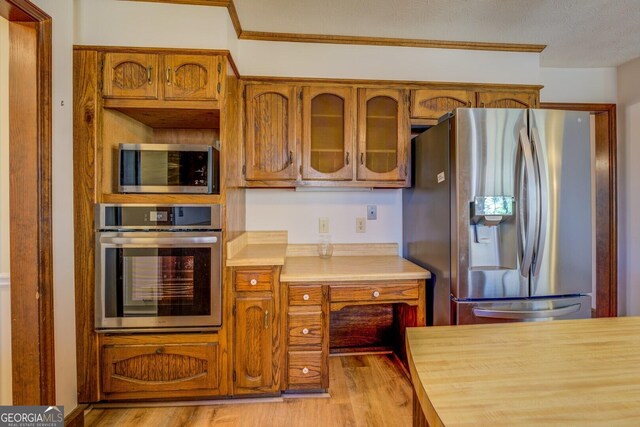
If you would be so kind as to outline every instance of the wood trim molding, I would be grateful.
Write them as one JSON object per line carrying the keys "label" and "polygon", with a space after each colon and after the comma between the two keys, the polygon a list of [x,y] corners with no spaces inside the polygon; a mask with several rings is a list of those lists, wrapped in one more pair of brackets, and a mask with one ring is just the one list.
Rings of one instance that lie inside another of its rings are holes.
{"label": "wood trim molding", "polygon": [[9,114],[12,125],[9,130],[10,170],[10,252],[12,323],[12,376],[14,405],[54,405],[56,400],[55,389],[51,211],[51,127],[52,113],[51,108],[52,50],[51,18],[27,0],[0,0],[0,15],[9,20]]}
{"label": "wood trim molding", "polygon": [[64,427],[82,427],[85,425],[85,421],[84,412],[89,408],[89,404],[78,404],[75,409],[65,416],[64,421]]}
{"label": "wood trim molding", "polygon": [[243,30],[238,39],[249,40],[312,43],[339,44],[404,47],[450,49],[521,52],[538,53],[545,49],[547,45],[529,44],[521,44],[478,42],[434,40],[420,39],[375,37],[336,35],[312,34],[248,31]]}
{"label": "wood trim molding", "polygon": [[481,91],[539,91],[545,86],[541,85],[509,84],[501,83],[481,83],[447,82],[414,81],[396,80],[354,79],[332,78],[285,77],[259,76],[242,76],[241,78],[244,83],[259,83],[290,84],[293,82],[301,84],[338,85],[342,85],[383,86],[387,87],[394,86],[410,89],[424,89],[426,84],[432,88]]}
{"label": "wood trim molding", "polygon": [[312,34],[252,31],[243,31],[233,0],[124,0],[128,1],[137,1],[181,4],[202,5],[226,7],[238,38],[245,40],[312,43],[384,46],[446,49],[497,51],[540,53],[545,49],[547,45],[535,44],[528,44],[481,42],[435,40],[403,38],[356,36],[324,34]]}
{"label": "wood trim molding", "polygon": [[541,108],[593,112],[596,116],[596,256],[598,264],[598,270],[596,276],[596,317],[612,317],[617,316],[617,193],[617,157],[616,104],[609,104],[541,103]]}

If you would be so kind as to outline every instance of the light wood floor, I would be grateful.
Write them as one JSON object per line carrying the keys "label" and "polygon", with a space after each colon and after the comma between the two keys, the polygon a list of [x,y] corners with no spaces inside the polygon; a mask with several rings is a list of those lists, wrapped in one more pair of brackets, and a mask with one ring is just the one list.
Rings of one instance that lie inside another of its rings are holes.
{"label": "light wood floor", "polygon": [[412,390],[410,382],[402,371],[394,355],[365,355],[330,357],[330,398],[287,398],[282,402],[260,403],[218,404],[202,406],[107,409],[92,409],[87,415],[85,420],[87,426],[160,426],[164,427],[187,426],[284,426],[288,427],[303,426],[387,426],[394,427],[412,425]]}

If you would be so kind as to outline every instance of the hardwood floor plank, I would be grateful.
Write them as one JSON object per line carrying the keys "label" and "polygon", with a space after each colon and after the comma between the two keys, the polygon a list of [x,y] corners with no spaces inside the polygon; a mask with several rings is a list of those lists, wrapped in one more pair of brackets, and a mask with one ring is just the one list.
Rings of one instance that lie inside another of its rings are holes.
{"label": "hardwood floor plank", "polygon": [[152,407],[93,409],[86,416],[86,425],[99,427],[122,426],[140,427],[145,426],[172,427],[195,426],[254,427],[268,426],[341,427],[412,426],[412,387],[394,355],[383,354],[330,357],[330,398],[320,397],[290,398],[281,402],[249,403],[229,403],[198,406]]}

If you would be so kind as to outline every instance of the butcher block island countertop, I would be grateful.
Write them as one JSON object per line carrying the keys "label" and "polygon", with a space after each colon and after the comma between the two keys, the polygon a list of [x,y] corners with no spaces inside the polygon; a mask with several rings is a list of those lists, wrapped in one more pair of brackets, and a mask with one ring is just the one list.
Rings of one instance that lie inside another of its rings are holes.
{"label": "butcher block island countertop", "polygon": [[[640,317],[626,317],[555,321],[548,322],[409,328],[406,335],[409,363],[418,405],[414,405],[414,425],[424,425],[424,417],[430,426],[636,426],[640,425]],[[415,414],[421,408],[423,414]]]}

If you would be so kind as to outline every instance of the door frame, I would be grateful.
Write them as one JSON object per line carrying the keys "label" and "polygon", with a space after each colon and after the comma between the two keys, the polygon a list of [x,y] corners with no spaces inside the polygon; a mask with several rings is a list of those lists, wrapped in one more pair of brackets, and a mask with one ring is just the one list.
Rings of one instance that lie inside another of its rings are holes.
{"label": "door frame", "polygon": [[0,0],[0,15],[9,21],[9,146],[10,168],[9,172],[10,228],[10,292],[11,298],[12,392],[14,405],[55,405],[55,385],[53,295],[51,210],[51,159],[52,119],[51,88],[52,75],[51,58],[52,43],[51,34],[51,17],[27,0]]}
{"label": "door frame", "polygon": [[540,108],[549,109],[583,111],[595,114],[595,143],[596,217],[596,260],[598,266],[596,274],[596,302],[595,317],[617,317],[617,157],[616,104],[560,103],[541,103]]}

